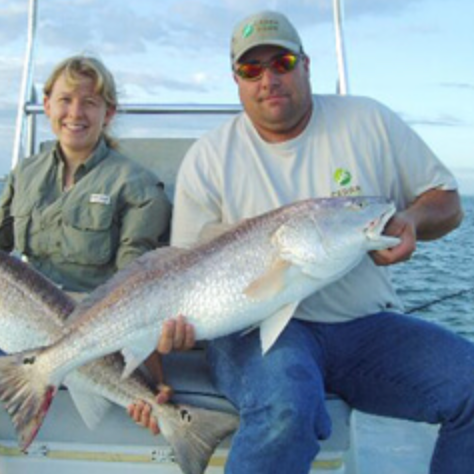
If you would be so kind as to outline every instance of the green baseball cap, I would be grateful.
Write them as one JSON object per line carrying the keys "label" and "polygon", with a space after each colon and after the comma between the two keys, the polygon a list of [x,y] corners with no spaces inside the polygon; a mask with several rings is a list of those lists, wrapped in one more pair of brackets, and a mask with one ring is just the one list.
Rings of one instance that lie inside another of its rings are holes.
{"label": "green baseball cap", "polygon": [[299,54],[303,49],[301,40],[295,28],[283,14],[272,11],[264,11],[259,13],[249,16],[236,25],[232,34],[231,47],[231,57],[232,63],[238,62],[241,57],[252,48],[263,45],[273,45],[281,47]]}

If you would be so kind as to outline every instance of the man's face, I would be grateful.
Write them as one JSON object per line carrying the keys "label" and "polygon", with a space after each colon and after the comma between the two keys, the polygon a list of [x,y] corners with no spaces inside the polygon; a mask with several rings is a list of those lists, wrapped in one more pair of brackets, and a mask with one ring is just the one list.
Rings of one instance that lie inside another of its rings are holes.
{"label": "man's face", "polygon": [[[254,80],[244,79],[237,74],[233,74],[239,88],[239,93],[242,105],[257,129],[263,137],[272,141],[277,141],[280,134],[291,136],[295,130],[294,136],[299,135],[298,125],[302,123],[303,119],[310,114],[312,104],[309,77],[309,59],[303,55],[298,61],[294,69],[285,73],[278,73],[270,67],[265,67],[262,76]],[[237,65],[261,61],[267,66],[272,59],[287,52],[283,48],[272,46],[260,46],[252,49],[243,56]]]}

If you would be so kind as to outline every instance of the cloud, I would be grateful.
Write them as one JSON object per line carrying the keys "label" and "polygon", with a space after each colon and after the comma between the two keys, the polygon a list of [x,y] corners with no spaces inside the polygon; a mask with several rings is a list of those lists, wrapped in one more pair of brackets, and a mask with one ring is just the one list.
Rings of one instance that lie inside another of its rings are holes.
{"label": "cloud", "polygon": [[411,116],[407,114],[400,113],[399,115],[409,124],[413,126],[421,125],[426,126],[449,127],[464,127],[469,125],[465,121],[449,114],[440,114],[434,117],[417,117]]}
{"label": "cloud", "polygon": [[[228,81],[228,49],[231,30],[236,22],[250,13],[266,8],[283,11],[306,33],[318,29],[318,25],[332,23],[332,2],[328,0],[267,0],[260,2],[253,0],[142,0],[134,2],[126,0],[38,0],[38,53],[35,63],[35,82],[43,83],[57,62],[68,55],[83,51],[97,54],[112,70],[123,92],[121,100],[168,102],[190,101],[217,102],[228,93],[224,88]],[[0,38],[6,46],[0,57],[0,137],[0,148],[5,148],[3,138],[10,135],[15,119],[27,26],[28,0],[0,0]],[[422,34],[432,34],[434,22],[410,13],[428,0],[346,0],[345,5],[346,24],[365,18],[379,25],[381,19],[398,34],[401,28],[415,29]],[[430,127],[462,128],[466,130],[468,118],[460,119],[454,114],[431,114],[423,107],[418,115],[404,116],[409,124]],[[464,95],[474,90],[474,84],[467,82],[443,82],[437,92],[446,92],[448,88],[463,91]],[[398,19],[403,16],[407,21],[391,23],[392,18]],[[407,110],[412,110],[409,106],[400,105]],[[444,110],[441,104],[437,110]],[[221,80],[226,73],[226,81]]]}
{"label": "cloud", "polygon": [[[236,21],[257,10],[254,0],[224,0],[220,1],[186,0],[141,0],[132,4],[127,0],[69,0],[65,6],[64,0],[50,0],[46,2],[40,2],[39,19],[39,30],[42,42],[50,48],[75,51],[88,50],[101,52],[108,55],[118,55],[134,53],[145,53],[151,45],[191,51],[210,47],[215,51],[221,51],[227,47],[231,29]],[[263,8],[272,8],[288,14],[293,21],[302,27],[332,21],[332,3],[327,0],[294,0],[291,5],[285,0],[273,0],[264,4]],[[346,3],[346,18],[355,19],[362,15],[391,15],[402,12],[422,0],[360,0]]]}
{"label": "cloud", "polygon": [[19,38],[21,38],[25,35],[27,24],[28,1],[19,2],[16,0],[2,0],[2,3],[0,7],[0,41],[4,46],[15,41]]}
{"label": "cloud", "polygon": [[8,103],[17,102],[18,97],[11,92],[18,90],[22,75],[23,61],[18,58],[10,56],[0,57],[0,103]]}
{"label": "cloud", "polygon": [[146,96],[153,97],[155,101],[163,99],[162,95],[167,91],[172,92],[201,93],[207,93],[212,89],[207,83],[203,83],[196,78],[192,78],[187,81],[172,78],[158,74],[151,74],[137,73],[126,70],[120,70],[115,73],[123,99],[120,100],[125,102],[128,97]]}
{"label": "cloud", "polygon": [[440,84],[442,87],[460,90],[469,91],[474,91],[474,84],[470,83],[452,82],[445,82]]}
{"label": "cloud", "polygon": [[149,16],[139,13],[141,9],[129,7],[129,1],[119,0],[115,1],[103,0],[99,2],[90,0],[69,0],[66,6],[62,0],[48,0],[39,13],[39,36],[47,47],[77,52],[86,51],[100,52],[106,54],[122,54],[142,52],[146,50],[144,40],[148,36],[152,22],[156,19],[155,15]]}
{"label": "cloud", "polygon": [[17,112],[17,109],[16,104],[10,103],[0,103],[0,118],[1,126],[3,127],[6,122],[11,123],[12,121],[12,116],[15,117]]}
{"label": "cloud", "polygon": [[346,2],[345,5],[346,20],[368,15],[375,16],[389,16],[401,13],[415,5],[422,3],[425,0],[392,0],[388,1],[384,0],[356,0],[358,1]]}

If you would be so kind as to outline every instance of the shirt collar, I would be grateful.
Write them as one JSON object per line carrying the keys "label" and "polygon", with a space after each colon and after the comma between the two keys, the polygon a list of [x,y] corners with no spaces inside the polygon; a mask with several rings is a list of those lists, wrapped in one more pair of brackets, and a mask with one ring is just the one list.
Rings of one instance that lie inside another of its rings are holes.
{"label": "shirt collar", "polygon": [[[76,177],[79,178],[86,174],[94,168],[108,156],[109,149],[103,136],[99,141],[99,142],[95,149],[89,157],[84,163],[79,166],[76,172]],[[53,154],[55,161],[59,164],[64,162],[63,154],[60,147],[59,141],[57,141],[54,148]]]}

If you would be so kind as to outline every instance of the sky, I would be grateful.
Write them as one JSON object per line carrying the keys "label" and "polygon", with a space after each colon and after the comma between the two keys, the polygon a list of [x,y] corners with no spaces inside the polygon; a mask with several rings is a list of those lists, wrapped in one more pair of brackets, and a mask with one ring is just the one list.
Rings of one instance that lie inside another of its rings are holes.
{"label": "sky", "polygon": [[[36,48],[33,79],[40,101],[42,85],[55,64],[67,56],[84,52],[100,57],[116,77],[121,103],[186,104],[238,104],[238,97],[230,70],[229,44],[232,27],[245,16],[264,9],[278,10],[286,14],[299,30],[306,52],[311,57],[311,80],[314,93],[331,94],[336,93],[337,69],[331,0],[112,0],[38,0],[38,12]],[[350,94],[372,97],[387,105],[409,123],[457,177],[462,194],[474,195],[474,27],[474,1],[465,0],[345,0],[344,5],[344,38]],[[0,175],[8,173],[11,167],[19,97],[26,52],[29,0],[2,0],[0,6]],[[167,116],[121,116],[114,121],[115,136],[198,136],[226,118]],[[51,137],[47,121],[42,115],[38,121],[38,141]]]}

